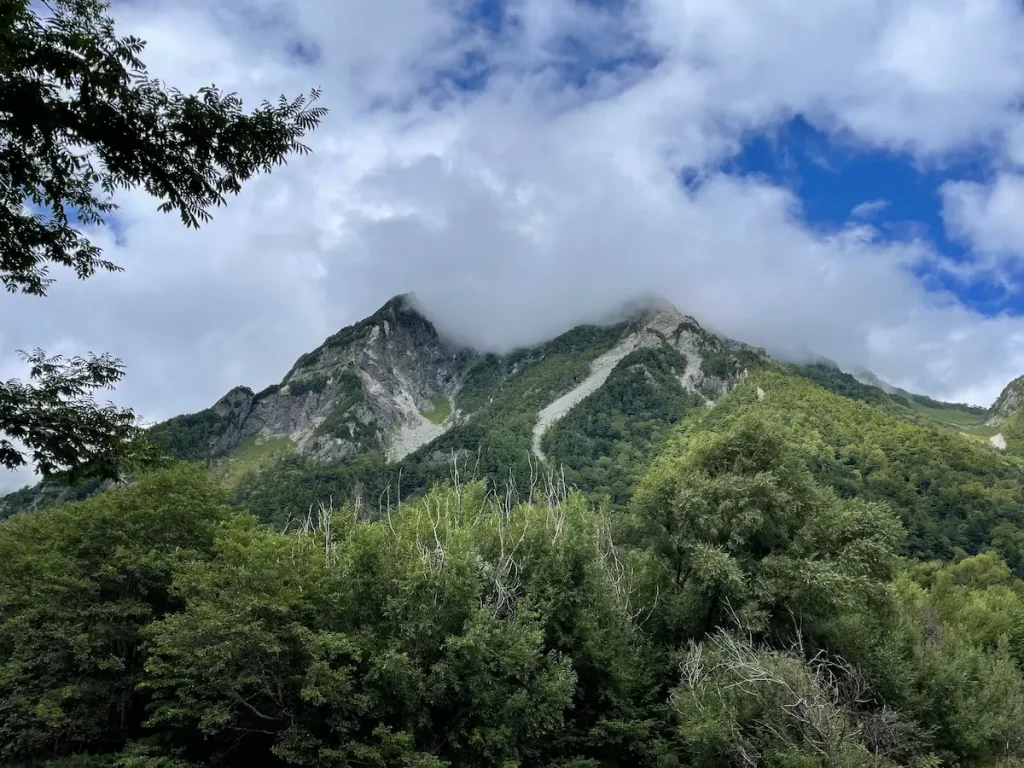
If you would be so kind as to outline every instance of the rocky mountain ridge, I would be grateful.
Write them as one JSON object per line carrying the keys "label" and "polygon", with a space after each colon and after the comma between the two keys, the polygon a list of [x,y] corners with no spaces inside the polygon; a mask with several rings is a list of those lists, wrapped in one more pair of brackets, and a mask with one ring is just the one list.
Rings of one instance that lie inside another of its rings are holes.
{"label": "rocky mountain ridge", "polygon": [[[542,466],[566,467],[571,478],[620,500],[673,424],[694,408],[711,406],[757,368],[787,369],[841,395],[881,406],[903,418],[946,426],[1012,454],[1024,446],[1024,428],[1016,429],[1024,377],[1010,385],[992,409],[940,402],[892,387],[866,370],[845,374],[823,357],[811,365],[785,364],[770,358],[765,351],[707,332],[697,320],[662,302],[642,302],[617,324],[579,326],[547,342],[500,355],[468,349],[442,337],[409,294],[395,296],[373,314],[327,338],[319,347],[300,356],[280,382],[257,393],[247,386],[236,386],[205,411],[176,417],[149,428],[150,438],[172,457],[205,462],[249,504],[258,506],[251,494],[267,498],[283,492],[254,477],[283,462],[305,479],[303,494],[321,493],[315,487],[340,489],[345,493],[386,492],[392,480],[400,480],[405,490],[443,480],[452,459],[473,460],[473,472],[494,479],[502,473],[530,476]],[[93,486],[66,490],[45,483],[0,499],[0,517],[90,495]],[[317,477],[333,477],[325,486]]]}
{"label": "rocky mountain ridge", "polygon": [[[397,461],[425,446],[472,417],[481,404],[466,403],[460,396],[474,369],[491,356],[448,343],[416,308],[410,295],[395,296],[371,316],[327,339],[320,347],[300,357],[281,383],[257,394],[247,387],[235,387],[210,408],[220,425],[205,448],[210,461],[226,455],[247,440],[288,439],[300,455],[322,462],[337,461],[356,453],[383,450],[390,461]],[[731,357],[733,349],[763,356],[764,352],[706,333],[695,319],[665,307],[641,311],[627,323],[611,347],[592,362],[590,374],[574,388],[558,394],[541,412],[534,428],[535,453],[541,458],[540,441],[545,431],[572,407],[601,386],[617,363],[636,350],[656,347],[675,348],[687,363],[678,376],[682,388],[699,393],[707,402],[727,391],[743,371]],[[512,376],[544,355],[543,345],[504,356],[510,364],[504,377]],[[704,365],[709,356],[718,360],[713,368]]]}
{"label": "rocky mountain ridge", "polygon": [[226,454],[245,440],[287,437],[301,454],[326,461],[341,459],[353,453],[384,447],[399,458],[444,432],[444,424],[458,417],[451,413],[438,424],[428,418],[438,402],[449,400],[457,390],[459,375],[472,355],[445,343],[423,316],[413,309],[406,295],[393,298],[372,316],[328,338],[320,347],[300,357],[281,383],[255,395],[247,386],[232,389],[211,408],[225,423],[225,429],[210,446],[211,458]]}

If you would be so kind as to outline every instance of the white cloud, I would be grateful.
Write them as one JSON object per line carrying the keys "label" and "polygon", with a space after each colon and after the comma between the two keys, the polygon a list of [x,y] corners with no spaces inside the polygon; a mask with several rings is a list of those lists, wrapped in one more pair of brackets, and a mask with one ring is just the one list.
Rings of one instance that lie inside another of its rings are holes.
{"label": "white cloud", "polygon": [[987,254],[1017,257],[1024,255],[1024,175],[1007,172],[999,174],[990,184],[971,182],[948,182],[943,187],[944,217],[950,234],[970,244],[976,251]]}
{"label": "white cloud", "polygon": [[1024,167],[1024,122],[1020,122],[1009,131],[1006,140],[1006,153],[1011,164],[1020,167]]}
{"label": "white cloud", "polygon": [[890,202],[882,199],[861,202],[853,208],[850,213],[851,218],[871,218],[889,207]]}
{"label": "white cloud", "polygon": [[707,108],[745,123],[762,121],[779,112],[801,111],[821,125],[848,132],[852,140],[895,149],[910,149],[926,159],[1005,132],[1020,122],[1016,101],[1024,82],[1024,17],[1013,0],[912,0],[901,2],[846,0],[824,3],[807,0],[760,2],[753,0],[653,0],[641,4],[653,38],[674,62],[706,83]]}
{"label": "white cloud", "polygon": [[[620,14],[569,0],[509,0],[515,23],[497,37],[467,24],[467,0],[250,0],[117,3],[121,33],[138,32],[150,42],[145,59],[155,74],[186,89],[214,81],[253,102],[322,85],[331,114],[310,141],[315,153],[254,181],[202,231],[186,231],[139,192],[120,196],[119,244],[104,230],[95,237],[127,272],[82,282],[63,277],[46,300],[11,295],[0,301],[0,364],[19,346],[110,351],[123,357],[130,374],[116,397],[154,420],[204,407],[237,382],[260,387],[279,379],[298,355],[400,291],[416,290],[443,328],[494,348],[535,341],[641,293],[659,292],[719,331],[775,349],[811,349],[845,364],[867,366],[892,382],[940,396],[988,403],[1005,382],[1024,371],[1024,320],[1007,316],[984,318],[945,294],[927,292],[906,267],[940,258],[924,240],[889,242],[865,222],[880,200],[858,206],[847,229],[827,234],[805,226],[798,198],[767,181],[729,177],[715,170],[751,131],[770,131],[798,112],[849,146],[908,151],[921,164],[935,166],[981,143],[1020,163],[1024,125],[1014,105],[1024,83],[1024,14],[1012,0],[775,0],[631,0]],[[1011,248],[1020,229],[1011,215],[1020,180],[1007,172],[990,188],[953,183],[944,189],[950,226],[984,250]],[[436,73],[460,70],[473,54],[491,68],[484,90],[461,94]],[[580,72],[609,51],[625,59],[644,51],[658,57],[658,66]],[[703,180],[695,190],[680,187],[676,173],[685,169]]]}

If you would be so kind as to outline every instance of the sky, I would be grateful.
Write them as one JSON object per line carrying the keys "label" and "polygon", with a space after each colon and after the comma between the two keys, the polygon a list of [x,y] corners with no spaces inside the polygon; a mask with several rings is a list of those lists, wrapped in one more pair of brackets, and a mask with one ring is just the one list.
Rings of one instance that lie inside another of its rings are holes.
{"label": "sky", "polygon": [[[111,398],[153,421],[205,408],[237,383],[259,389],[280,379],[297,356],[401,292],[414,291],[439,330],[475,347],[498,350],[541,341],[641,295],[660,295],[713,330],[788,356],[817,354],[933,397],[988,405],[1024,365],[1024,6],[1012,0],[160,0],[114,0],[117,31],[146,39],[149,72],[186,91],[214,83],[253,104],[319,87],[330,113],[307,142],[314,152],[253,181],[200,231],[187,230],[142,192],[120,193],[115,217],[89,235],[124,272],[79,281],[61,272],[47,299],[9,294],[0,298],[0,380],[25,374],[14,350],[41,347],[52,353],[110,352],[123,359],[129,374]],[[24,473],[0,477],[0,489],[32,480]]]}

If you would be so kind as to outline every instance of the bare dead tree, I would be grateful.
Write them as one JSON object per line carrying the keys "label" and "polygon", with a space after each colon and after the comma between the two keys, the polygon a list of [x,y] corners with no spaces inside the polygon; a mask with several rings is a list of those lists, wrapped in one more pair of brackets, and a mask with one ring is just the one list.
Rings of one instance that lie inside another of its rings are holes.
{"label": "bare dead tree", "polygon": [[324,547],[325,567],[331,567],[337,564],[337,555],[333,527],[334,517],[335,511],[333,503],[333,497],[330,497],[327,505],[322,502],[318,502],[318,533],[322,536],[324,543]]}
{"label": "bare dead tree", "polygon": [[773,739],[798,745],[815,753],[827,767],[835,764],[844,746],[861,743],[860,725],[853,715],[853,709],[867,702],[867,686],[856,668],[844,660],[831,658],[820,652],[807,660],[800,655],[801,644],[796,640],[791,648],[781,651],[754,644],[749,637],[740,637],[720,631],[700,644],[692,643],[681,668],[681,690],[691,692],[694,705],[701,711],[715,701],[724,706],[729,698],[739,694],[758,705],[756,709],[764,714],[747,723],[734,723],[731,743],[736,747],[736,758],[743,764],[761,764],[758,745]]}
{"label": "bare dead tree", "polygon": [[462,490],[460,480],[458,464],[458,456],[453,447],[451,454],[450,475],[453,487],[454,487],[458,502],[458,515],[461,520],[462,513]]}
{"label": "bare dead tree", "polygon": [[621,560],[619,548],[613,540],[610,523],[605,522],[599,526],[597,533],[597,545],[619,606],[633,624],[640,628],[651,617],[660,600],[660,588],[656,589],[655,597],[651,605],[646,607],[636,602],[638,590],[634,576],[634,570],[631,562]]}
{"label": "bare dead tree", "polygon": [[511,514],[500,513],[496,516],[498,529],[499,550],[496,562],[492,564],[489,573],[491,588],[490,602],[498,612],[508,615],[514,615],[522,586],[520,561],[517,556],[520,548],[525,540],[528,532],[530,516],[524,514],[522,528],[517,539],[511,530],[512,522]]}
{"label": "bare dead tree", "polygon": [[534,461],[534,457],[531,450],[531,452],[527,452],[527,459],[530,473],[529,484],[528,504],[532,505],[533,503],[534,494],[539,478],[540,465]]}

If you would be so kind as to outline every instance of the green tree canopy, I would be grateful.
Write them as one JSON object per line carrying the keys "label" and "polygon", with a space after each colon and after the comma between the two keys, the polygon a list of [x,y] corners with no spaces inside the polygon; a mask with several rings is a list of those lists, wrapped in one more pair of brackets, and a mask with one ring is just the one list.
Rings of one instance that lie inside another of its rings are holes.
{"label": "green tree canopy", "polygon": [[[644,483],[653,492],[674,476],[666,503],[683,522],[682,498],[710,520],[686,522],[691,553],[715,547],[725,554],[684,562],[694,573],[680,589],[672,583],[674,549],[650,530],[646,549],[612,539],[615,516],[591,509],[581,494],[545,494],[538,504],[519,504],[486,492],[484,484],[443,486],[363,522],[349,509],[323,508],[281,533],[231,506],[201,466],[178,465],[142,475],[138,482],[79,503],[18,516],[0,526],[0,763],[61,768],[192,768],[196,766],[503,766],[577,768],[716,766],[958,766],[988,768],[1016,766],[1024,754],[1024,586],[995,552],[949,563],[904,563],[891,572],[896,524],[882,505],[842,502],[814,487],[773,430],[750,420],[729,433],[693,442],[684,459],[668,459]],[[716,574],[734,570],[740,585],[715,604]],[[662,630],[680,625],[693,630],[688,637]],[[703,622],[714,604],[716,627]]]}
{"label": "green tree canopy", "polygon": [[840,609],[848,609],[882,599],[904,529],[888,506],[855,499],[839,499],[831,489],[818,485],[798,449],[787,443],[779,429],[753,415],[746,415],[720,433],[700,433],[691,439],[683,455],[661,460],[646,477],[634,496],[634,508],[644,544],[657,560],[657,591],[662,601],[674,606],[661,615],[674,624],[664,628],[670,638],[700,637],[727,622],[755,630],[771,629],[791,620],[822,619]]}
{"label": "green tree canopy", "polygon": [[200,468],[183,465],[143,477],[140,482],[115,493],[97,496],[81,504],[15,518],[0,526],[0,763],[17,764],[20,759],[43,759],[82,748],[120,749],[143,719],[142,703],[133,692],[143,670],[142,626],[177,608],[178,599],[170,592],[174,565],[210,557],[216,532],[225,525],[249,525],[249,518],[233,511],[224,501],[224,495]]}

